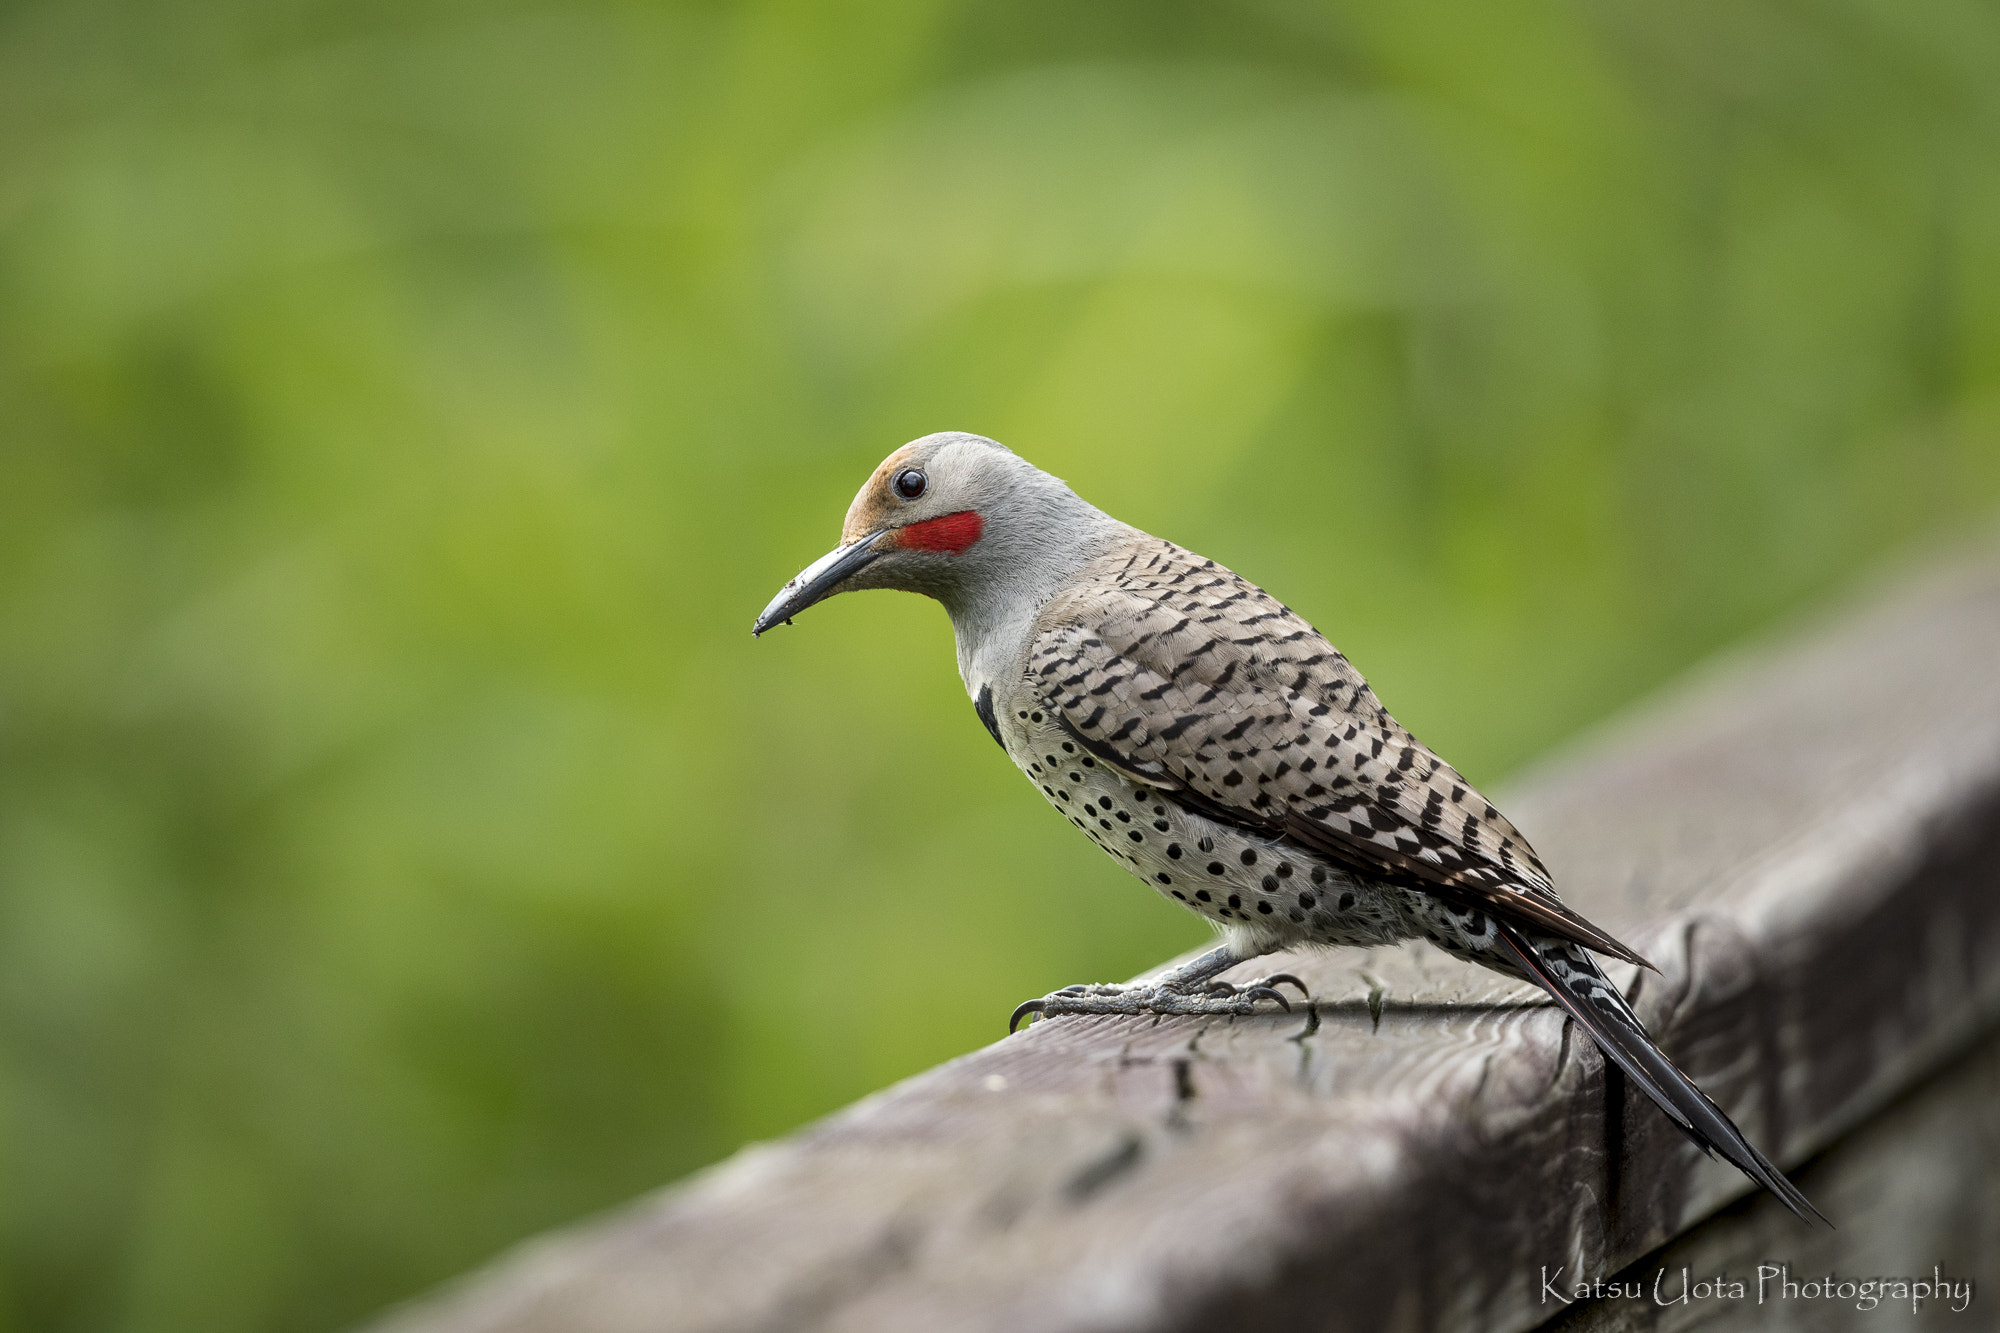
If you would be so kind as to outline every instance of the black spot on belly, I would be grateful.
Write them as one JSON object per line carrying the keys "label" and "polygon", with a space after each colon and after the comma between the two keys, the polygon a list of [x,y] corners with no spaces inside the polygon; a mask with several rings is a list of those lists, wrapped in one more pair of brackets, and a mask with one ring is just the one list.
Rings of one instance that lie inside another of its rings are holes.
{"label": "black spot on belly", "polygon": [[1290,863],[1280,862],[1276,869],[1276,875],[1281,879],[1290,877],[1293,873],[1293,869]]}
{"label": "black spot on belly", "polygon": [[1197,899],[1204,903],[1212,901],[1211,897],[1207,890],[1197,890],[1195,895]]}
{"label": "black spot on belly", "polygon": [[1298,896],[1298,901],[1301,907],[1309,910],[1315,906],[1317,902],[1316,895],[1310,892],[1301,892]]}
{"label": "black spot on belly", "polygon": [[1247,866],[1256,864],[1257,854],[1254,849],[1245,849],[1241,854],[1240,859],[1242,863]]}
{"label": "black spot on belly", "polygon": [[1313,883],[1317,885],[1324,884],[1327,877],[1327,873],[1324,867],[1315,865],[1311,870],[1310,876]]}
{"label": "black spot on belly", "polygon": [[1164,885],[1172,883],[1170,876],[1163,872],[1156,875],[1158,882]]}
{"label": "black spot on belly", "polygon": [[1143,834],[1137,830],[1129,830],[1128,837],[1135,842],[1143,842]]}
{"label": "black spot on belly", "polygon": [[1200,851],[1204,853],[1211,853],[1214,849],[1213,839],[1204,835],[1197,840],[1197,846]]}
{"label": "black spot on belly", "polygon": [[1236,894],[1231,894],[1228,899],[1228,905],[1232,908],[1239,908],[1241,904],[1240,896]]}
{"label": "black spot on belly", "polygon": [[1338,904],[1339,911],[1345,912],[1351,910],[1355,901],[1354,895],[1350,892],[1341,894]]}
{"label": "black spot on belly", "polygon": [[1260,900],[1257,905],[1258,911],[1262,914],[1270,914],[1273,910],[1271,904],[1267,901]]}
{"label": "black spot on belly", "polygon": [[1210,862],[1206,868],[1211,875],[1223,875],[1225,867],[1219,862]]}

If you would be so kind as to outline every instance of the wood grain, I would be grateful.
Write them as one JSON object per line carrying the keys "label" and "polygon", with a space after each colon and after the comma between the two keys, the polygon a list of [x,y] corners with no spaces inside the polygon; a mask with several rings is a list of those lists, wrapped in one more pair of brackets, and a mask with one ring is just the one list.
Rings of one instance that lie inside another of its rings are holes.
{"label": "wood grain", "polygon": [[[1803,1229],[1774,1199],[1748,1196],[1611,1278],[1621,1288],[1637,1287],[1640,1297],[1610,1296],[1563,1309],[1559,1294],[1544,1303],[1558,1314],[1545,1326],[1551,1333],[1692,1333],[1696,1330],[1747,1329],[1826,1333],[1836,1330],[1990,1327],[1994,1323],[1991,1279],[2000,1242],[2000,1087],[2000,1040],[1993,1036],[1808,1163],[1795,1179],[1818,1203],[1843,1219],[1839,1230]],[[1866,1308],[1859,1285],[1872,1278],[1913,1282],[1907,1297],[1880,1296]],[[1941,1279],[1958,1288],[1971,1281],[1972,1292],[1925,1297],[1913,1283]],[[1848,1299],[1826,1297],[1810,1285],[1830,1275],[1856,1289]],[[1702,1284],[1723,1277],[1719,1290]]]}
{"label": "wood grain", "polygon": [[[1736,1171],[1704,1159],[1531,993],[1414,944],[1397,950],[1278,958],[1313,985],[1313,1013],[1227,1020],[1060,1018],[934,1069],[600,1220],[526,1244],[477,1275],[386,1318],[378,1333],[611,1333],[778,1330],[1522,1329],[1550,1317],[1536,1290],[1542,1265],[1609,1275],[1684,1234],[1748,1188]],[[2000,552],[1989,550],[1898,581],[1780,644],[1737,654],[1541,767],[1502,802],[1547,858],[1564,897],[1663,967],[1639,984],[1638,1010],[1669,1051],[1777,1161],[1795,1163],[1854,1131],[2000,1020]]]}

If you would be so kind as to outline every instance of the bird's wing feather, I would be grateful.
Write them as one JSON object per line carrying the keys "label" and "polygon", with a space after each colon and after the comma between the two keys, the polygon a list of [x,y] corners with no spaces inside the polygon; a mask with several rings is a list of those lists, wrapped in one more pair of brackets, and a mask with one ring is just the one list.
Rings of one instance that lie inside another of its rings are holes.
{"label": "bird's wing feather", "polygon": [[1613,956],[1644,963],[1633,951],[1565,907],[1553,893],[1547,872],[1521,833],[1458,774],[1393,720],[1352,665],[1303,619],[1233,572],[1164,541],[1147,538],[1100,560],[1039,613],[1025,668],[1029,685],[1043,704],[1097,758],[1215,818],[1285,838],[1364,876],[1467,902]]}

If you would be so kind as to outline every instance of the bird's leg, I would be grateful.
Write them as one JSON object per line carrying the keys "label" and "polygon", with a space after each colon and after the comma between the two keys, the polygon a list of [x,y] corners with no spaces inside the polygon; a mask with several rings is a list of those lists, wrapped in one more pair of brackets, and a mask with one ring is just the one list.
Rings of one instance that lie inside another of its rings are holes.
{"label": "bird's leg", "polygon": [[1220,973],[1265,951],[1246,953],[1224,944],[1148,983],[1075,985],[1020,1005],[1010,1019],[1009,1031],[1013,1032],[1023,1018],[1034,1013],[1046,1017],[1073,1014],[1252,1014],[1259,999],[1273,999],[1288,1013],[1292,1006],[1276,988],[1280,984],[1295,985],[1303,997],[1310,998],[1304,983],[1289,974],[1274,974],[1240,989],[1229,983],[1214,980]]}
{"label": "bird's leg", "polygon": [[1176,991],[1191,991],[1203,988],[1222,972],[1254,955],[1238,953],[1231,945],[1222,945],[1163,975],[1155,984]]}

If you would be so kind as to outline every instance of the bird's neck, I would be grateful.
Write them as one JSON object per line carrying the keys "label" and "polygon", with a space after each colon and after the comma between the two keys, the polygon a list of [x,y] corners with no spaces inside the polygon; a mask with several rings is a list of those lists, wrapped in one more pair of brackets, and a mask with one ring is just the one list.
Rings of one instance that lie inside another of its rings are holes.
{"label": "bird's neck", "polygon": [[1049,522],[1031,525],[1012,525],[992,534],[997,540],[966,566],[966,576],[940,597],[953,622],[960,673],[969,694],[976,698],[982,684],[993,683],[1022,669],[1039,610],[1087,566],[1113,547],[1135,535],[1134,530],[1082,502],[1064,488],[1068,503],[1048,515]]}

